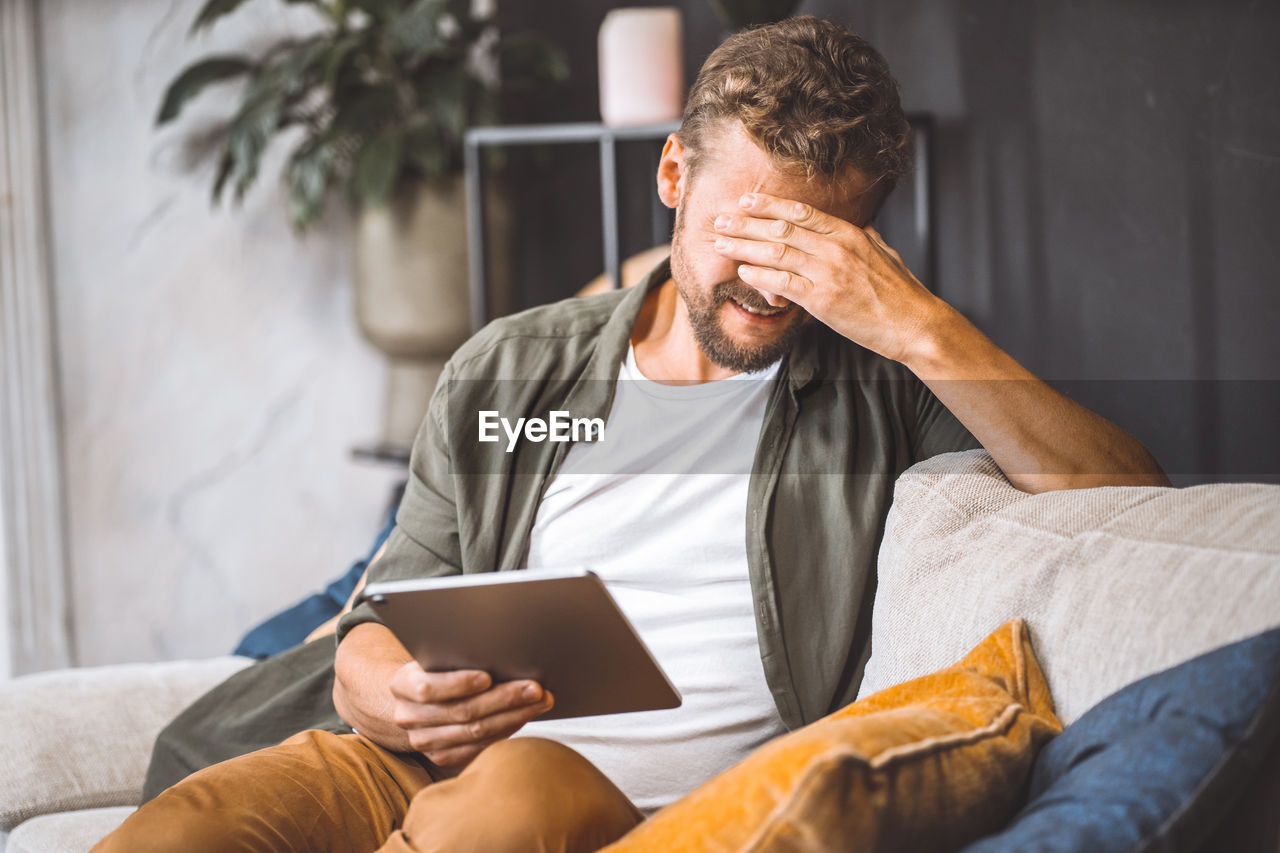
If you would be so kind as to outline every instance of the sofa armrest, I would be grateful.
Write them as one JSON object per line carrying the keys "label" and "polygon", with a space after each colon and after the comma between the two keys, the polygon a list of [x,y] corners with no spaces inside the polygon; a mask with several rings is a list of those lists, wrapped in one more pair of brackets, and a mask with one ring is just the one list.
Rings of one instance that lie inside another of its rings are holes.
{"label": "sofa armrest", "polygon": [[20,677],[0,684],[0,832],[6,832],[28,818],[51,812],[138,803],[154,739],[162,727],[199,696],[252,661],[242,657],[221,657],[203,660],[121,665],[53,671]]}

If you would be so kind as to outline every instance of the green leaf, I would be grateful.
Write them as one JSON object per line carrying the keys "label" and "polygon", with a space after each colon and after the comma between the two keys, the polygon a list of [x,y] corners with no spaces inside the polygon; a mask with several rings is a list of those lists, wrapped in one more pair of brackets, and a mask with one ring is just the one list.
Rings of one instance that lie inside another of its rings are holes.
{"label": "green leaf", "polygon": [[397,129],[389,129],[380,133],[362,147],[356,161],[353,179],[357,195],[361,202],[370,206],[380,206],[386,203],[395,180],[401,170],[404,137]]}
{"label": "green leaf", "polygon": [[287,167],[294,228],[303,231],[322,216],[330,180],[339,157],[338,146],[330,134],[322,134],[306,141],[294,151]]}
{"label": "green leaf", "polygon": [[336,101],[338,108],[332,121],[332,131],[355,135],[366,139],[371,138],[388,125],[395,124],[400,115],[398,95],[392,85],[375,85],[349,90],[346,97]]}
{"label": "green leaf", "polygon": [[447,0],[416,0],[389,23],[387,28],[393,40],[402,48],[419,56],[428,56],[443,51],[450,45],[440,30],[441,19],[446,11]]}
{"label": "green leaf", "polygon": [[[193,35],[201,29],[208,27],[224,16],[233,12],[243,4],[246,0],[207,0],[194,21],[189,33]],[[289,4],[306,4],[318,6],[322,5],[321,0],[284,0]]]}
{"label": "green leaf", "polygon": [[258,174],[261,158],[270,140],[271,131],[275,126],[274,122],[270,122],[264,112],[254,114],[253,119],[233,129],[228,139],[228,150],[233,162],[231,173],[236,201],[241,201]]}
{"label": "green leaf", "polygon": [[360,46],[364,38],[364,32],[345,36],[334,43],[327,51],[323,65],[322,78],[325,85],[332,90],[347,60],[355,49]]}
{"label": "green leaf", "polygon": [[209,26],[222,17],[236,10],[246,0],[208,0],[198,14],[189,32],[190,34],[194,34],[201,29]]}
{"label": "green leaf", "polygon": [[235,162],[229,151],[225,147],[219,159],[210,200],[215,204],[220,200],[224,187],[232,172]]}
{"label": "green leaf", "polygon": [[468,123],[468,93],[470,78],[464,69],[450,68],[439,69],[428,67],[421,77],[421,103],[436,125],[443,127],[454,137],[461,139]]}
{"label": "green leaf", "polygon": [[[307,129],[284,168],[295,226],[303,229],[322,215],[327,198],[340,183],[362,204],[382,204],[404,178],[437,180],[461,170],[461,139],[468,125],[496,123],[499,88],[492,79],[477,76],[471,62],[477,49],[501,50],[498,60],[506,82],[501,89],[531,88],[534,82],[565,79],[569,71],[562,52],[544,40],[527,36],[503,39],[494,15],[475,17],[471,0],[281,0],[288,5],[310,4],[322,12],[323,26],[310,38],[276,40],[255,63],[235,57],[209,57],[198,73],[195,65],[169,86],[158,121],[171,121],[204,86],[240,73],[248,76],[240,105],[223,132],[213,185],[215,201],[230,187],[239,200],[258,177],[265,152],[284,128],[301,124]],[[245,0],[203,0],[193,30],[207,27],[240,7]],[[217,65],[236,58],[241,66]]]}
{"label": "green leaf", "polygon": [[406,0],[348,0],[349,9],[365,11],[374,21],[385,22],[401,11],[406,6]]}
{"label": "green leaf", "polygon": [[275,132],[279,129],[288,93],[283,87],[278,73],[268,72],[261,75],[252,83],[239,112],[233,120],[227,136],[227,151],[234,162],[231,172],[237,201],[241,199],[256,177],[262,155]]}
{"label": "green leaf", "polygon": [[166,91],[156,121],[156,125],[162,125],[177,117],[186,103],[198,95],[208,85],[247,73],[253,68],[253,64],[245,57],[230,55],[212,57],[193,64],[185,69],[175,78]]}
{"label": "green leaf", "polygon": [[279,62],[273,69],[277,82],[288,98],[298,95],[305,87],[318,83],[323,76],[324,69],[333,45],[332,39],[326,35],[317,35],[297,43],[283,61]]}
{"label": "green leaf", "polygon": [[326,36],[318,36],[293,44],[287,44],[275,52],[284,57],[255,75],[247,89],[240,108],[232,122],[227,135],[226,150],[232,162],[229,178],[233,183],[236,201],[241,200],[257,176],[262,156],[274,135],[287,123],[287,108],[301,100],[318,76],[318,69],[324,60],[329,42]]}
{"label": "green leaf", "polygon": [[421,178],[429,182],[438,180],[450,173],[450,157],[451,147],[441,136],[438,129],[429,127],[416,129],[407,135],[405,141],[405,160]]}

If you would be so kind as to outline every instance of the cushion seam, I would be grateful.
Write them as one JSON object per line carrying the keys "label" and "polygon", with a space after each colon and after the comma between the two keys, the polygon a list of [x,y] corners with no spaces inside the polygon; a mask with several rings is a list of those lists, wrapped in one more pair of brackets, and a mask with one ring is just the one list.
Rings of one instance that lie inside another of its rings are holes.
{"label": "cushion seam", "polygon": [[819,771],[825,773],[828,764],[833,763],[833,759],[842,759],[847,755],[864,764],[870,764],[863,756],[853,751],[846,743],[838,752],[827,754],[810,766],[796,783],[789,794],[776,805],[752,836],[747,841],[743,848],[744,853],[766,849],[762,845],[775,835],[777,827],[794,802],[806,800],[808,789],[816,785],[819,778]]}
{"label": "cushion seam", "polygon": [[[932,497],[942,501],[958,514],[964,517],[967,522],[971,522],[976,518],[981,517],[972,509],[961,505],[951,499],[950,494],[935,487],[937,484],[932,484],[927,488]],[[894,504],[898,501],[898,497],[895,493],[894,500]],[[1003,506],[1000,511],[1004,510]]]}
{"label": "cushion seam", "polygon": [[5,811],[5,820],[0,821],[0,831],[10,831],[26,821],[39,816],[96,808],[136,806],[141,794],[141,786],[133,787],[49,797],[41,802]]}
{"label": "cushion seam", "polygon": [[1013,639],[1013,646],[1015,669],[1015,677],[1019,698],[1030,701],[1029,688],[1027,681],[1027,667],[1024,652],[1024,643],[1028,640],[1025,636],[1026,630],[1025,622],[1020,619],[1014,622]]}
{"label": "cushion seam", "polygon": [[905,759],[934,754],[955,747],[965,747],[1007,732],[1017,717],[1026,710],[1020,703],[1014,703],[1005,707],[1001,713],[991,722],[980,728],[953,734],[930,737],[912,743],[886,749],[871,758],[865,758],[855,752],[849,752],[875,770],[883,769]]}

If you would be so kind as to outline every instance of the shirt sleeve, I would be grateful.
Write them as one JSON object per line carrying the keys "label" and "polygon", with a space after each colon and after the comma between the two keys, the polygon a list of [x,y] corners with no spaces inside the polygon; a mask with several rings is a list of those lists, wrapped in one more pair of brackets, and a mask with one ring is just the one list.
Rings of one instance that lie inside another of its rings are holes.
{"label": "shirt sleeve", "polygon": [[[385,551],[368,569],[368,582],[437,577],[460,573],[462,563],[456,497],[446,429],[449,379],[452,373],[450,366],[446,365],[431,399],[426,416],[415,440],[411,455],[409,477]],[[353,609],[339,621],[337,632],[338,643],[355,625],[380,621],[362,594]]]}
{"label": "shirt sleeve", "polygon": [[916,406],[916,423],[913,438],[914,463],[944,453],[982,448],[981,444],[941,402],[923,382],[919,382]]}

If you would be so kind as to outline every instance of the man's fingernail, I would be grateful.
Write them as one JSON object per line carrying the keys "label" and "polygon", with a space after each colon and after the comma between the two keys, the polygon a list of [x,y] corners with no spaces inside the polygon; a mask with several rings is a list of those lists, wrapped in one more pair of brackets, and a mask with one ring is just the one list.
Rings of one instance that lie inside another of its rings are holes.
{"label": "man's fingernail", "polygon": [[524,699],[531,701],[536,700],[541,696],[541,688],[536,683],[531,683],[525,687],[522,694]]}
{"label": "man's fingernail", "polygon": [[472,686],[476,688],[482,688],[486,686],[488,680],[487,675],[483,673],[479,673],[472,677],[471,682]]}
{"label": "man's fingernail", "polygon": [[751,206],[755,202],[756,198],[754,194],[747,193],[740,198],[740,206],[746,208]]}
{"label": "man's fingernail", "polygon": [[714,226],[717,230],[723,230],[729,227],[731,219],[728,215],[720,215],[715,219]]}
{"label": "man's fingernail", "polygon": [[717,250],[726,250],[729,246],[729,241],[724,238],[717,238],[714,244],[714,248]]}

